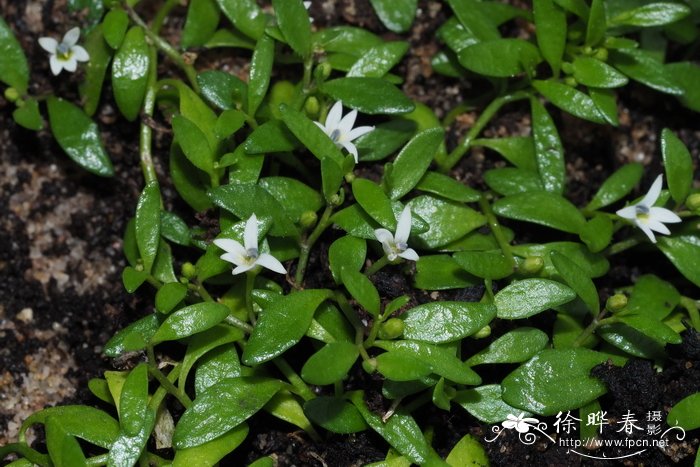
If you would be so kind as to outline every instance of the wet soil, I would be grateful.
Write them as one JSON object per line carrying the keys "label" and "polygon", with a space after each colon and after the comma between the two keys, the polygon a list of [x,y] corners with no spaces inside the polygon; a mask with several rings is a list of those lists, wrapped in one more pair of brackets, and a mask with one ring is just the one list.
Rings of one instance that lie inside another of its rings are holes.
{"label": "wet soil", "polygon": [[[118,364],[101,355],[103,345],[115,331],[151,311],[150,293],[130,295],[123,290],[120,277],[124,262],[120,241],[127,221],[132,216],[142,182],[137,153],[137,126],[117,117],[108,87],[96,117],[117,175],[108,181],[86,173],[67,159],[46,130],[36,133],[18,128],[11,120],[12,105],[0,98],[0,431],[0,445],[15,440],[20,422],[31,413],[45,406],[70,403],[99,404],[87,389],[87,381]],[[647,187],[661,169],[657,138],[662,128],[670,127],[688,144],[697,166],[700,143],[700,119],[669,98],[632,84],[619,96],[620,128],[612,128],[586,123],[551,109],[567,152],[568,197],[576,204],[585,204],[603,179],[625,162],[638,161],[648,167],[640,187]],[[600,402],[611,418],[619,420],[626,411],[667,410],[684,397],[700,390],[700,363],[698,334],[684,334],[684,345],[669,347],[670,358],[661,372],[644,361],[631,360],[624,368],[601,366],[593,371],[610,389]],[[266,414],[252,418],[250,436],[224,465],[238,465],[272,454],[280,465],[341,466],[361,465],[385,458],[387,445],[371,431],[349,436],[328,435],[320,442]],[[440,118],[472,92],[472,82],[444,78],[432,72],[429,60],[439,47],[433,31],[450,13],[442,2],[420,0],[419,16],[407,36],[412,46],[396,73],[405,77],[404,92],[433,109]],[[43,35],[59,36],[72,25],[80,24],[81,14],[67,15],[64,0],[0,0],[0,12],[16,33],[31,61],[33,95],[52,91],[76,102],[80,75],[51,77],[45,54],[35,41]],[[613,461],[595,461],[570,454],[566,449],[539,441],[530,447],[508,432],[493,443],[483,442],[493,465],[614,465]],[[421,426],[434,428],[433,446],[444,457],[462,436],[469,433],[482,440],[490,438],[492,427],[479,422],[455,404],[449,413],[426,404],[416,415]],[[656,272],[696,296],[696,290],[670,268],[663,257],[631,253],[618,256],[609,275],[598,284],[604,299],[616,286],[627,285],[644,273]],[[365,0],[315,1],[311,9],[316,26],[347,24],[365,27],[389,40],[399,37],[385,30]],[[388,268],[372,278],[385,301],[409,292],[413,304],[439,299],[476,301],[484,291],[480,287],[448,292],[413,292],[405,275]],[[665,450],[651,449],[629,460],[626,465],[691,465],[699,445],[697,429]],[[528,135],[530,126],[527,104],[519,103],[506,107],[484,132],[485,137]],[[477,148],[455,168],[454,176],[475,188],[483,188],[483,171],[505,164],[492,152]],[[329,231],[311,256],[306,286],[322,286],[331,282],[327,264],[327,248],[337,234]],[[389,407],[379,394],[382,381],[356,367],[346,383],[350,389],[366,389],[370,405],[380,412]],[[198,62],[207,68],[228,70],[246,77],[246,61],[217,52],[202,52]],[[459,116],[449,129],[448,143],[454,145],[478,117],[479,109]],[[167,179],[165,163],[170,134],[157,130],[155,152],[161,180]],[[176,38],[185,10],[177,7],[163,34]],[[519,241],[547,235],[546,230],[518,224]],[[171,189],[164,184],[164,197],[169,206],[185,213]],[[189,224],[210,225],[209,215],[188,213]],[[552,315],[542,314],[531,323],[546,330],[551,324]],[[495,379],[511,369],[503,368],[482,376]],[[608,457],[622,455],[622,450],[604,451]],[[611,430],[603,436],[609,440],[617,436]],[[543,419],[551,428],[554,419]],[[496,328],[494,335],[507,331]],[[380,166],[370,168],[380,174]]]}

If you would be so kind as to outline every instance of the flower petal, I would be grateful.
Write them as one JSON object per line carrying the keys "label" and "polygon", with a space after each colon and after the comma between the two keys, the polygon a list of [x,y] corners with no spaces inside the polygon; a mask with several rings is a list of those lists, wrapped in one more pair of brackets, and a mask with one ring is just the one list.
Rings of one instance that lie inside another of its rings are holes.
{"label": "flower petal", "polygon": [[76,45],[72,47],[71,51],[75,59],[80,62],[84,62],[89,61],[89,55],[87,51],[82,46]]}
{"label": "flower petal", "polygon": [[647,193],[639,204],[642,204],[648,207],[653,206],[656,202],[661,192],[662,187],[663,183],[663,175],[659,175],[655,180]]}
{"label": "flower petal", "polygon": [[417,253],[414,249],[410,248],[409,248],[398,254],[398,256],[411,261],[418,261],[419,257]]}
{"label": "flower petal", "polygon": [[64,66],[64,62],[59,60],[57,56],[55,55],[51,55],[49,61],[51,70],[54,75],[59,75],[61,72]]}
{"label": "flower petal", "polygon": [[330,136],[330,133],[324,125],[316,121],[312,122],[315,123],[323,132],[329,136]]}
{"label": "flower petal", "polygon": [[256,215],[253,213],[247,221],[246,221],[244,233],[244,246],[247,252],[252,249],[258,250],[258,223]]}
{"label": "flower petal", "polygon": [[348,141],[345,141],[340,143],[351,155],[352,153],[355,163],[359,163],[359,157],[358,152],[356,146],[352,143]]}
{"label": "flower petal", "polygon": [[247,265],[251,263],[243,256],[237,253],[224,253],[219,257],[224,261],[229,262],[237,266]]}
{"label": "flower petal", "polygon": [[516,427],[517,422],[513,420],[507,420],[502,422],[502,426],[507,429],[512,429]]}
{"label": "flower petal", "polygon": [[396,244],[407,243],[408,239],[410,235],[411,227],[411,219],[412,221],[411,211],[409,206],[405,206],[400,215],[397,224],[396,233],[394,237]]}
{"label": "flower petal", "polygon": [[68,60],[63,60],[63,68],[70,72],[75,72],[77,68],[77,62],[76,57],[72,56],[67,59]]}
{"label": "flower petal", "polygon": [[243,264],[238,266],[232,270],[232,274],[235,275],[242,273],[243,273],[252,269],[256,266],[255,262],[247,264]]}
{"label": "flower petal", "polygon": [[351,131],[353,127],[358,113],[357,110],[353,110],[346,114],[338,124],[338,128],[341,134],[339,140],[345,141],[349,141],[348,135]]}
{"label": "flower petal", "polygon": [[664,224],[653,219],[649,219],[644,222],[644,223],[647,227],[653,231],[668,235],[671,233],[669,229]]}
{"label": "flower petal", "polygon": [[344,138],[348,141],[352,141],[374,130],[376,128],[373,126],[363,126],[352,129]]}
{"label": "flower petal", "polygon": [[72,47],[77,44],[78,40],[80,36],[80,27],[74,27],[65,33],[63,38],[62,43],[70,47]]}
{"label": "flower petal", "polygon": [[332,131],[338,127],[341,121],[342,114],[342,110],[343,106],[341,101],[337,101],[331,108],[326,118],[325,123],[325,127],[328,134],[332,133]]}
{"label": "flower petal", "polygon": [[616,214],[620,217],[631,220],[635,220],[637,216],[636,205],[632,205],[621,209],[616,212]]}
{"label": "flower petal", "polygon": [[376,239],[382,243],[383,244],[387,244],[394,243],[394,236],[389,230],[382,228],[381,228],[374,231]]}
{"label": "flower petal", "polygon": [[656,221],[666,223],[675,223],[682,222],[682,220],[677,214],[670,210],[665,208],[659,207],[651,207],[649,214],[650,219]]}
{"label": "flower petal", "polygon": [[58,44],[57,40],[51,37],[42,37],[38,39],[38,41],[41,47],[46,51],[52,54],[56,54],[56,51]]}
{"label": "flower petal", "polygon": [[644,223],[637,221],[636,224],[641,230],[645,233],[652,243],[656,243],[656,240],[654,234],[650,228]]}
{"label": "flower petal", "polygon": [[232,253],[236,254],[240,256],[245,256],[247,253],[245,248],[239,242],[232,239],[222,238],[216,239],[213,242],[216,246],[223,250],[227,253]]}
{"label": "flower petal", "polygon": [[273,256],[266,253],[261,253],[256,262],[256,263],[275,272],[282,274],[286,274],[286,270],[279,260],[278,260]]}
{"label": "flower petal", "polygon": [[526,433],[528,432],[530,427],[527,423],[524,423],[521,421],[517,423],[515,427],[518,432],[521,433]]}
{"label": "flower petal", "polygon": [[312,3],[311,1],[304,1],[302,2],[306,10],[307,8],[307,11],[310,7]]}

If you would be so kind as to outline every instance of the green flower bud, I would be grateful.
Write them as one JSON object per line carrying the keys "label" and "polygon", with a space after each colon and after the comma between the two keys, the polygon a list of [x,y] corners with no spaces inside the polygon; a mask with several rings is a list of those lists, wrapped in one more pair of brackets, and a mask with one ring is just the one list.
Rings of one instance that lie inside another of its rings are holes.
{"label": "green flower bud", "polygon": [[369,360],[363,360],[362,362],[362,366],[365,371],[370,374],[374,373],[376,371],[377,365],[376,359],[372,358]]}
{"label": "green flower bud", "polygon": [[594,58],[595,58],[602,61],[607,61],[608,57],[608,50],[604,48],[599,48],[595,54],[594,53]]}
{"label": "green flower bud", "polygon": [[567,74],[572,74],[573,72],[573,67],[572,63],[568,62],[563,62],[561,66],[562,71]]}
{"label": "green flower bud", "polygon": [[189,262],[185,262],[182,266],[181,271],[182,276],[188,279],[192,279],[196,277],[197,271],[196,273],[196,268],[193,264]]}
{"label": "green flower bud", "polygon": [[491,332],[491,328],[488,324],[482,328],[476,333],[471,337],[473,337],[478,339],[483,338],[490,336]]}
{"label": "green flower bud", "polygon": [[578,86],[578,83],[576,79],[572,76],[568,76],[564,79],[564,83],[569,86],[574,87]]}
{"label": "green flower bud", "polygon": [[347,172],[344,177],[347,183],[352,184],[356,177],[354,173],[352,172]]}
{"label": "green flower bud", "polygon": [[692,211],[700,211],[700,193],[693,193],[686,198],[685,204],[688,209]]}
{"label": "green flower bud", "polygon": [[583,35],[582,31],[578,29],[570,29],[567,34],[569,41],[574,42],[580,39],[582,39]]}
{"label": "green flower bud", "polygon": [[314,96],[309,96],[305,102],[304,109],[307,115],[311,118],[316,118],[318,115],[320,109],[320,105],[318,99]]}
{"label": "green flower bud", "polygon": [[521,271],[528,274],[536,274],[541,270],[544,265],[544,261],[541,257],[537,256],[530,256],[532,257],[527,257],[521,265]]}
{"label": "green flower bud", "polygon": [[404,323],[402,319],[396,318],[392,318],[381,324],[379,332],[379,336],[381,339],[388,340],[394,339],[399,337],[402,335],[404,328]]}
{"label": "green flower bud", "polygon": [[619,293],[608,298],[606,305],[606,309],[611,312],[614,313],[618,312],[625,308],[628,302],[628,299],[626,295]]}
{"label": "green flower bud", "polygon": [[325,81],[330,75],[332,71],[332,66],[328,62],[324,62],[319,64],[316,68],[314,73],[315,77],[318,81]]}
{"label": "green flower bud", "polygon": [[587,55],[591,55],[594,53],[594,49],[590,46],[586,46],[582,48],[582,50],[583,54]]}
{"label": "green flower bud", "polygon": [[300,225],[302,229],[307,230],[311,228],[317,223],[318,217],[316,213],[312,211],[306,211],[301,214],[300,220]]}
{"label": "green flower bud", "polygon": [[20,93],[16,89],[12,87],[8,87],[4,92],[4,96],[9,102],[13,102],[17,101],[20,97]]}

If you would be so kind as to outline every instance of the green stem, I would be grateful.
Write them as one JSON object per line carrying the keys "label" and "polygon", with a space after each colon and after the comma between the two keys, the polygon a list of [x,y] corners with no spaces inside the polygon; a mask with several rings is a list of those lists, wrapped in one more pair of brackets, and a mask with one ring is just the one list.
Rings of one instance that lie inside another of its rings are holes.
{"label": "green stem", "polygon": [[151,63],[154,65],[150,67],[147,78],[147,83],[146,92],[142,109],[142,115],[140,127],[139,141],[140,163],[146,185],[147,184],[158,181],[152,157],[152,128],[147,124],[147,120],[151,118],[154,112],[156,96],[157,67],[155,64],[157,55],[154,47],[150,45],[148,51]]}
{"label": "green stem", "polygon": [[515,260],[510,243],[508,242],[502,229],[488,200],[485,195],[482,195],[479,201],[480,206],[483,213],[486,217],[489,227],[495,238],[504,256],[509,263],[510,267],[514,270],[516,266]]}
{"label": "green stem", "polygon": [[603,310],[597,317],[593,319],[589,325],[582,331],[572,344],[572,347],[579,347],[583,345],[588,338],[592,335],[595,330],[603,324],[609,324],[617,320],[613,317],[607,319],[603,319],[607,311],[608,310]]}
{"label": "green stem", "polygon": [[322,233],[329,227],[331,223],[329,219],[333,211],[334,206],[328,204],[316,226],[308,237],[300,242],[300,254],[294,281],[297,288],[301,288],[308,262],[309,256],[311,249]]}
{"label": "green stem", "polygon": [[248,313],[248,317],[251,324],[255,326],[256,320],[253,304],[252,295],[252,291],[254,287],[255,281],[257,274],[257,268],[254,268],[246,273],[246,289],[245,293],[246,303],[246,308]]}
{"label": "green stem", "polygon": [[252,333],[254,327],[235,317],[236,316],[229,315],[223,320],[228,324],[234,327],[236,327],[242,330],[248,334]]}
{"label": "green stem", "polygon": [[687,311],[692,324],[696,331],[700,331],[700,314],[698,306],[694,300],[688,297],[682,296],[680,300],[680,305]]}
{"label": "green stem", "polygon": [[[337,290],[336,290],[333,297],[343,313],[346,318],[351,324],[355,328],[356,332],[364,333],[364,328],[352,307],[343,293]],[[359,342],[360,346],[362,342],[362,337]]]}
{"label": "green stem", "polygon": [[181,0],[167,0],[160,8],[156,14],[151,24],[150,30],[157,34],[158,34],[166,18],[174,6],[175,7]]}
{"label": "green stem", "polygon": [[316,398],[315,394],[287,362],[282,357],[278,357],[273,360],[273,364],[278,368],[291,384],[294,388],[296,393],[306,401]]}
{"label": "green stem", "polygon": [[500,108],[509,103],[519,100],[525,99],[530,97],[530,93],[525,91],[519,91],[496,98],[486,107],[473,126],[465,136],[458,146],[445,158],[441,161],[437,161],[440,172],[446,173],[456,165],[462,157],[470,148],[472,142],[479,134],[500,109]]}
{"label": "green stem", "polygon": [[19,442],[17,443],[11,443],[4,446],[0,446],[0,460],[4,459],[8,455],[12,453],[16,453],[35,464],[42,466],[48,466],[53,465],[49,456],[41,453],[31,448],[24,442]]}
{"label": "green stem", "polygon": [[391,263],[386,255],[381,258],[372,264],[370,267],[365,270],[364,274],[368,277],[370,277],[387,265]]}
{"label": "green stem", "polygon": [[149,372],[160,384],[166,391],[176,397],[186,409],[190,407],[192,403],[191,399],[187,395],[187,394],[177,388],[160,370],[157,365],[154,351],[152,345],[147,345],[148,367]]}
{"label": "green stem", "polygon": [[109,453],[105,453],[100,455],[91,457],[86,459],[86,461],[87,461],[85,465],[91,467],[102,466],[107,464],[109,456]]}

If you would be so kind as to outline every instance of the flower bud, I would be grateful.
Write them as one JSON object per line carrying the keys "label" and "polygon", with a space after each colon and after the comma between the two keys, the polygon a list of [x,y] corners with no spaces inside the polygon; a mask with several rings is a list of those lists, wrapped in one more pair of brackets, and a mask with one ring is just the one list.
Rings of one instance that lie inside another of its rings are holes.
{"label": "flower bud", "polygon": [[362,361],[362,366],[365,371],[370,374],[374,373],[376,371],[377,365],[376,359],[372,358],[371,359]]}
{"label": "flower bud", "polygon": [[392,318],[381,324],[379,331],[379,336],[381,339],[388,340],[394,339],[399,337],[402,335],[404,328],[404,323],[402,319],[396,318]]}
{"label": "flower bud", "polygon": [[4,93],[4,97],[10,102],[14,102],[18,100],[20,98],[20,94],[17,89],[16,89],[12,87],[8,87],[5,91]]}
{"label": "flower bud", "polygon": [[542,258],[538,256],[532,256],[526,258],[521,265],[521,271],[528,274],[535,274],[539,272],[542,268],[544,266],[544,262]]}
{"label": "flower bud", "polygon": [[688,209],[692,211],[700,211],[700,193],[693,193],[686,198],[685,204]]}
{"label": "flower bud", "polygon": [[572,42],[574,42],[582,38],[583,34],[581,30],[577,29],[570,29],[567,34],[568,39]]}
{"label": "flower bud", "polygon": [[311,96],[306,99],[304,106],[304,109],[307,115],[311,118],[316,118],[318,115],[320,109],[320,105],[317,98],[315,96]]}
{"label": "flower bud", "polygon": [[478,339],[483,338],[490,336],[491,332],[491,328],[488,324],[482,328],[476,333],[471,337],[473,337]]}
{"label": "flower bud", "polygon": [[561,66],[562,71],[567,74],[572,74],[573,72],[573,67],[572,63],[568,62],[563,62]]}
{"label": "flower bud", "polygon": [[316,223],[318,219],[317,214],[313,211],[306,211],[302,213],[299,223],[303,230],[307,230],[313,227]]}
{"label": "flower bud", "polygon": [[185,262],[182,266],[181,271],[182,276],[183,276],[188,279],[194,279],[197,273],[196,268],[193,264],[189,262]]}
{"label": "flower bud", "polygon": [[324,62],[319,64],[316,68],[314,73],[317,80],[321,81],[325,81],[330,75],[332,71],[332,66],[328,62]]}
{"label": "flower bud", "polygon": [[356,177],[354,173],[352,172],[347,172],[344,177],[346,181],[348,184],[352,184]]}
{"label": "flower bud", "polygon": [[604,48],[599,48],[595,54],[594,53],[594,58],[595,58],[602,61],[607,61],[608,57],[608,50]]}
{"label": "flower bud", "polygon": [[594,53],[594,49],[590,46],[584,46],[582,50],[583,54],[587,55],[591,55]]}
{"label": "flower bud", "polygon": [[628,302],[628,299],[626,295],[619,293],[608,298],[606,305],[607,310],[613,313],[620,311],[625,308]]}
{"label": "flower bud", "polygon": [[578,86],[578,81],[572,76],[568,76],[564,79],[564,83],[569,86],[574,87]]}

